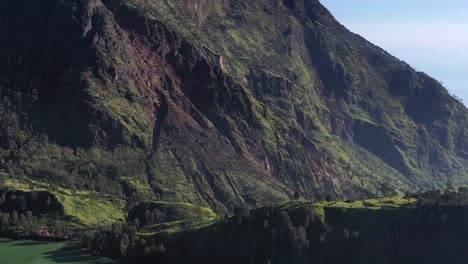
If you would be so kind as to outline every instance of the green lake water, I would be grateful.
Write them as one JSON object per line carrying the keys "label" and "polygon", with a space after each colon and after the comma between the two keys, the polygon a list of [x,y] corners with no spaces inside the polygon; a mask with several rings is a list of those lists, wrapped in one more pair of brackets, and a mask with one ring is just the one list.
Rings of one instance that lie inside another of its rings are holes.
{"label": "green lake water", "polygon": [[13,240],[0,238],[0,264],[46,264],[55,263],[78,264],[105,264],[118,263],[112,260],[104,258],[95,257],[78,250],[66,249],[66,244],[63,242],[44,242],[25,240]]}

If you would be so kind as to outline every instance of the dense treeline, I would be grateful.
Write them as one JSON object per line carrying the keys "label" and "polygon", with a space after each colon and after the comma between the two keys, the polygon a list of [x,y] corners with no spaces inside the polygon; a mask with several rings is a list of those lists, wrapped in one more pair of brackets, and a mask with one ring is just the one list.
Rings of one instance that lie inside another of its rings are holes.
{"label": "dense treeline", "polygon": [[54,233],[53,238],[64,237],[70,233],[70,228],[72,225],[72,219],[66,219],[63,215],[63,207],[56,197],[49,192],[44,191],[36,192],[10,191],[0,189],[0,234],[15,237],[44,238],[46,237],[40,234],[40,230],[47,230],[47,233]]}
{"label": "dense treeline", "polygon": [[129,262],[142,263],[300,263],[316,257],[317,250],[321,251],[329,243],[342,242],[351,245],[357,242],[359,238],[359,232],[355,230],[335,230],[324,223],[320,218],[315,216],[313,207],[303,207],[284,209],[265,207],[255,210],[250,210],[246,208],[239,208],[236,215],[222,220],[206,228],[184,231],[176,233],[162,233],[149,238],[139,235],[140,224],[138,220],[128,223],[116,223],[110,228],[84,238],[84,242],[90,249],[102,252],[107,255],[125,257]]}
{"label": "dense treeline", "polygon": [[[88,248],[111,256],[124,258],[130,262],[141,263],[272,263],[353,263],[359,264],[388,263],[465,263],[466,257],[465,249],[468,244],[468,188],[455,189],[449,185],[444,192],[430,191],[407,195],[407,199],[418,198],[418,202],[397,208],[372,209],[367,207],[355,208],[326,207],[321,210],[310,203],[292,202],[288,205],[263,207],[253,210],[244,207],[237,210],[237,214],[201,228],[187,228],[174,232],[170,231],[151,234],[144,233],[145,225],[157,224],[161,221],[152,221],[155,214],[148,210],[141,216],[147,220],[140,222],[138,218],[126,223],[116,223],[112,227],[98,232],[82,239]],[[170,219],[159,215],[157,219]]]}
{"label": "dense treeline", "polygon": [[79,240],[80,246],[81,246],[93,252],[110,256],[131,259],[136,259],[147,258],[151,256],[155,256],[163,253],[165,249],[163,245],[157,243],[155,239],[148,239],[137,234],[140,227],[138,220],[132,222],[124,223],[120,222],[114,223],[111,227],[102,229],[100,231],[93,233],[85,233],[80,235]]}
{"label": "dense treeline", "polygon": [[[300,256],[303,249],[311,246],[306,233],[322,234],[319,230],[325,230],[320,221],[315,218],[311,209],[299,209],[294,214],[301,215],[302,219],[294,219],[298,221],[295,225],[287,212],[264,208],[254,212],[257,215],[252,215],[248,209],[238,209],[239,213],[231,218],[227,218],[212,226],[217,232],[212,234],[212,229],[205,231],[201,229],[192,231],[148,237],[139,235],[140,222],[137,218],[132,222],[115,224],[110,228],[101,231],[91,236],[83,237],[83,244],[93,250],[99,251],[112,256],[121,256],[132,262],[152,262],[157,260],[162,262],[175,260],[183,256],[190,257],[190,263],[197,263],[197,255],[208,256],[204,250],[216,243],[216,248],[223,248],[222,252],[229,254],[224,250],[231,248],[234,252],[239,249],[242,254],[232,254],[237,263],[242,263],[255,253],[254,259],[260,260],[265,258],[284,261]],[[247,240],[238,240],[243,242],[239,245],[229,245],[236,242],[229,239],[222,239],[226,244],[212,236],[221,233],[228,238],[234,238],[237,231],[242,234],[250,237],[248,241],[268,244],[272,246],[256,253],[257,249],[246,247]],[[320,236],[315,238],[315,242],[319,244]],[[236,230],[231,230],[231,226],[237,226]],[[197,239],[202,239],[198,244]],[[190,222],[185,224],[189,226]],[[258,218],[263,215],[262,219]]]}
{"label": "dense treeline", "polygon": [[455,189],[452,184],[448,181],[445,191],[443,192],[439,190],[434,190],[416,193],[411,194],[407,194],[406,197],[418,198],[417,199],[419,203],[430,204],[437,204],[460,205],[468,205],[468,187],[462,187]]}
{"label": "dense treeline", "polygon": [[43,239],[64,240],[72,231],[71,226],[71,222],[67,222],[66,219],[53,215],[36,215],[30,211],[23,213],[18,213],[16,210],[11,213],[5,212],[0,212],[0,235],[17,238],[23,238],[43,240]]}
{"label": "dense treeline", "polygon": [[19,214],[15,211],[11,212],[13,213],[6,213],[0,212],[0,230],[3,232],[7,231],[14,227],[20,226],[25,228],[32,229],[36,227],[38,222],[38,218],[35,216],[33,216],[32,212],[28,211],[25,216],[23,213]]}

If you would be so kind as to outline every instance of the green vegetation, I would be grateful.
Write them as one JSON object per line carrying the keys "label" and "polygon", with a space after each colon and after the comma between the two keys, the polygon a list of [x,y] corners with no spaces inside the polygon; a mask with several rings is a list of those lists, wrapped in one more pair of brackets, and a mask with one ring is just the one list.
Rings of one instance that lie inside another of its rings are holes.
{"label": "green vegetation", "polygon": [[168,222],[160,224],[150,225],[144,227],[140,230],[138,234],[142,237],[152,238],[156,235],[167,234],[176,234],[179,232],[189,232],[201,229],[206,227],[215,223],[214,221],[205,220],[200,222],[180,221],[176,221]]}
{"label": "green vegetation", "polygon": [[186,203],[162,202],[155,201],[151,202],[143,202],[132,208],[128,216],[128,220],[131,222],[137,221],[142,228],[139,231],[139,235],[148,236],[163,232],[173,233],[187,229],[199,228],[206,225],[214,222],[217,218],[216,212],[209,208],[201,207]]}
{"label": "green vegetation", "polygon": [[[218,245],[208,243],[195,248],[187,241],[218,240],[240,263],[252,263],[244,257],[256,248],[251,236],[258,236],[265,247],[255,263],[279,262],[298,253],[308,260],[327,260],[326,256],[318,256],[313,252],[331,252],[339,245],[357,246],[352,239],[354,231],[371,233],[365,224],[377,220],[385,225],[392,221],[413,220],[425,215],[421,206],[441,200],[451,205],[465,202],[464,193],[420,195],[404,199],[396,197],[412,190],[442,188],[450,178],[456,186],[467,184],[468,113],[465,107],[450,96],[440,84],[350,32],[338,23],[318,1],[219,0],[205,1],[103,1],[98,5],[93,1],[57,1],[52,8],[39,1],[17,0],[18,4],[0,3],[0,9],[11,17],[10,23],[0,23],[0,32],[6,32],[0,55],[0,92],[0,191],[6,196],[2,198],[3,231],[25,233],[45,226],[64,235],[89,228],[99,228],[83,235],[83,247],[117,256],[160,259],[171,258],[183,244],[190,255],[212,255],[203,246],[218,249]],[[229,235],[238,239],[230,244],[221,238]],[[369,225],[385,234],[387,227]],[[266,206],[295,197],[296,201]],[[223,263],[223,250],[219,250],[218,263]],[[248,248],[246,255],[238,254],[243,247]],[[284,256],[272,255],[277,248]],[[262,207],[251,212],[249,206]],[[23,43],[45,43],[28,46]]]}
{"label": "green vegetation", "polygon": [[125,214],[124,210],[125,206],[125,202],[113,201],[108,198],[104,198],[89,196],[68,196],[58,195],[58,199],[62,201],[64,208],[64,212],[66,216],[71,216],[77,219],[82,224],[86,226],[93,226],[108,225],[116,221],[125,219]]}
{"label": "green vegetation", "polygon": [[103,101],[99,100],[97,104],[102,103],[103,111],[110,114],[112,118],[121,124],[125,128],[122,132],[122,139],[126,142],[133,142],[132,136],[138,138],[142,144],[141,146],[150,146],[152,142],[152,131],[153,127],[150,119],[148,115],[141,106],[140,104],[129,102],[127,99],[113,96],[109,100],[107,95]]}
{"label": "green vegetation", "polygon": [[320,219],[324,222],[326,221],[325,216],[325,210],[328,208],[355,209],[375,210],[392,209],[396,209],[404,207],[411,207],[415,205],[417,201],[415,197],[404,198],[397,196],[393,197],[388,197],[367,199],[363,200],[349,201],[316,201],[318,202],[300,200],[298,201],[289,201],[276,204],[270,207],[277,208],[283,210],[297,209],[298,208],[309,207],[313,208],[314,215]]}
{"label": "green vegetation", "polygon": [[358,201],[346,202],[342,201],[334,202],[319,202],[315,204],[318,207],[341,208],[366,209],[376,210],[394,208],[399,208],[403,206],[409,206],[413,205],[416,201],[416,198],[389,197],[386,198],[378,198],[362,200]]}
{"label": "green vegetation", "polygon": [[168,213],[173,214],[175,218],[182,219],[199,219],[205,221],[211,221],[216,219],[216,213],[212,209],[204,207],[196,206],[192,204],[185,203],[169,202],[165,202],[156,201],[152,202],[148,202],[149,206],[153,206]]}
{"label": "green vegetation", "polygon": [[153,201],[143,202],[134,207],[130,213],[129,216],[130,219],[139,217],[140,211],[145,210],[157,210],[162,212],[172,219],[189,219],[206,220],[210,221],[216,219],[216,214],[212,209],[204,207],[196,206],[192,204],[184,203],[173,202]]}
{"label": "green vegetation", "polygon": [[150,198],[154,198],[154,193],[146,179],[146,175],[137,175],[136,177],[134,176],[132,177],[124,176],[120,178],[121,182],[125,183],[125,185],[129,188],[130,188],[133,193],[137,193],[144,197]]}
{"label": "green vegetation", "polygon": [[126,205],[125,201],[114,199],[112,197],[103,195],[98,193],[83,191],[73,191],[67,188],[53,187],[49,184],[34,182],[34,181],[26,183],[11,179],[6,179],[3,183],[4,187],[11,190],[18,190],[28,192],[48,191],[57,197],[63,207],[64,215],[74,218],[81,224],[85,226],[108,225],[116,221],[125,219],[126,215],[124,211]]}
{"label": "green vegetation", "polygon": [[[417,259],[424,259],[426,263],[438,263],[445,255],[435,251],[428,253],[424,249],[432,244],[445,249],[453,249],[451,257],[457,260],[463,259],[464,253],[463,247],[458,244],[466,241],[466,237],[458,232],[466,226],[466,218],[463,213],[468,203],[466,187],[456,191],[449,186],[445,192],[433,191],[408,195],[404,198],[398,196],[351,201],[321,201],[317,202],[301,200],[283,202],[250,210],[246,208],[239,208],[238,213],[230,217],[212,221],[191,222],[179,220],[150,224],[135,219],[126,223],[115,223],[111,229],[103,230],[96,235],[91,248],[101,248],[106,254],[125,256],[132,262],[158,261],[163,263],[180,262],[186,258],[197,263],[245,263],[248,259],[261,263],[273,262],[278,263],[302,263],[306,262],[325,263],[372,263],[377,260],[383,263],[408,263],[407,254]],[[114,248],[116,241],[109,245],[111,238],[116,239],[121,248]],[[418,249],[411,252],[409,245],[417,240],[413,247]],[[184,205],[164,204],[164,206],[188,207]],[[444,234],[450,234],[451,240],[444,240]],[[391,244],[393,251],[386,249]],[[394,255],[389,252],[399,252]]]}
{"label": "green vegetation", "polygon": [[[154,200],[185,202],[212,208],[223,214],[231,212],[241,204],[259,205],[291,198],[295,192],[308,199],[329,195],[342,198],[362,198],[380,194],[383,181],[394,188],[399,195],[416,188],[442,188],[449,177],[458,186],[466,183],[467,111],[436,82],[343,28],[317,1],[228,1],[214,0],[209,3],[197,1],[108,1],[103,8],[109,12],[94,12],[100,22],[91,31],[83,25],[93,24],[86,10],[99,10],[91,1],[61,3],[48,32],[52,35],[40,36],[29,29],[48,12],[44,5],[25,3],[15,10],[5,4],[0,6],[6,12],[28,14],[28,20],[11,22],[19,27],[11,30],[10,24],[0,25],[2,32],[22,32],[24,42],[35,43],[49,37],[54,40],[47,49],[26,50],[13,38],[4,40],[12,51],[0,51],[0,57],[15,57],[0,63],[0,67],[12,70],[0,75],[0,176],[22,183],[18,190],[48,189],[64,203],[65,213],[88,225],[122,219],[129,208],[143,201]],[[68,29],[64,39],[56,39],[56,24]],[[73,12],[77,20],[63,21],[60,14]],[[53,64],[28,55],[36,53],[58,62]],[[75,32],[85,32],[96,41],[82,43],[83,35]],[[73,87],[66,93],[61,87]],[[419,111],[419,104],[429,108]]]}

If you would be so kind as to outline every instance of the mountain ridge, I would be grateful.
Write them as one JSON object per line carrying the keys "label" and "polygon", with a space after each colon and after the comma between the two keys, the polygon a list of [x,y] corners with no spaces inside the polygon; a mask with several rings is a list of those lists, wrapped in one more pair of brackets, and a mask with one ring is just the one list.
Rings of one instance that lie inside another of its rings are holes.
{"label": "mountain ridge", "polygon": [[417,189],[442,188],[449,180],[458,185],[467,184],[468,111],[436,81],[347,30],[317,1],[190,1],[90,0],[63,2],[51,0],[46,4],[23,0],[2,2],[3,18],[0,34],[8,37],[0,46],[0,70],[0,93],[5,102],[0,110],[2,123],[1,146],[2,170],[11,177],[44,181],[80,189],[89,189],[137,200],[146,199],[187,202],[231,211],[239,204],[263,204],[289,198],[296,192],[306,197],[332,195],[350,197],[375,194],[387,183],[402,192]]}

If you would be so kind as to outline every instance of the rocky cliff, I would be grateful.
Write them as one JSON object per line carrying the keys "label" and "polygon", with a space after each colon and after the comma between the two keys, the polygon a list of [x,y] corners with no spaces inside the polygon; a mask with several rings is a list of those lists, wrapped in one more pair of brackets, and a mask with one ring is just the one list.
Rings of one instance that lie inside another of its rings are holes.
{"label": "rocky cliff", "polygon": [[436,81],[347,30],[316,0],[178,0],[84,0],[58,1],[5,0],[0,3],[0,90],[0,167],[3,177],[18,178],[127,197],[128,201],[147,199],[186,202],[230,210],[242,202],[256,205],[289,198],[295,193],[307,197],[328,194],[344,197],[353,197],[379,192],[383,182],[402,191],[443,187],[448,180],[457,185],[468,184],[468,111]]}

